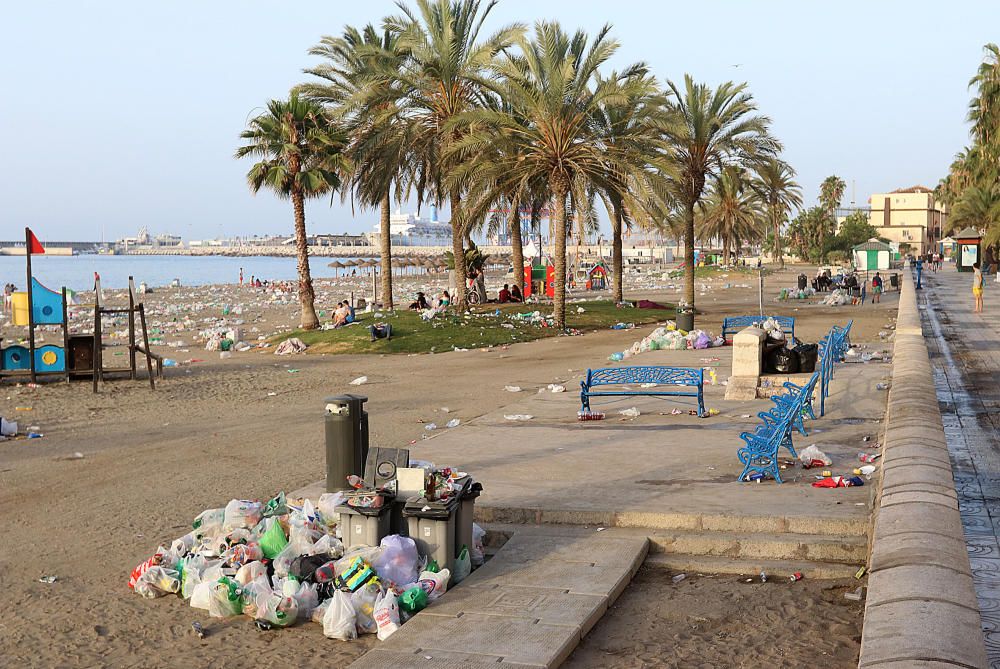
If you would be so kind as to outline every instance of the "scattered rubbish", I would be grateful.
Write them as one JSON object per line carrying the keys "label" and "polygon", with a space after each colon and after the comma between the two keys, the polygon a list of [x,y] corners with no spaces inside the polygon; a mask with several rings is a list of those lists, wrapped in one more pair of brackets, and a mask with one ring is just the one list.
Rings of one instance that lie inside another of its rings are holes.
{"label": "scattered rubbish", "polygon": [[504,389],[509,392],[519,392],[521,391],[521,387],[517,386],[512,386],[508,385],[504,387]]}
{"label": "scattered rubbish", "polygon": [[864,486],[864,480],[857,476],[852,477],[836,476],[830,476],[812,483],[812,487],[821,488],[829,488]]}
{"label": "scattered rubbish", "polygon": [[640,411],[635,407],[630,407],[632,408],[623,409],[618,412],[618,414],[624,417],[629,418],[636,418],[640,416]]}
{"label": "scattered rubbish", "polygon": [[860,586],[851,592],[844,593],[844,598],[851,601],[860,601],[863,597],[864,590],[864,586]]}
{"label": "scattered rubbish", "polygon": [[877,469],[874,465],[866,465],[861,467],[854,470],[854,473],[858,475],[863,475],[870,478],[871,474]]}
{"label": "scattered rubbish", "polygon": [[[828,466],[832,465],[832,460],[814,444],[803,449],[799,454],[799,459],[805,468],[817,466]],[[816,464],[818,461],[819,465]]]}
{"label": "scattered rubbish", "polygon": [[58,579],[58,577],[54,575],[44,575],[37,580],[41,583],[50,584],[55,583]]}
{"label": "scattered rubbish", "polygon": [[565,386],[554,384],[549,384],[548,389],[553,393],[560,393],[565,392],[566,389]]}
{"label": "scattered rubbish", "polygon": [[436,423],[428,423],[424,425],[424,429],[428,431],[432,431],[436,429],[437,429],[437,427]]}
{"label": "scattered rubbish", "polygon": [[293,337],[282,341],[275,349],[275,355],[286,355],[302,353],[308,348],[306,344],[297,338]]}
{"label": "scattered rubbish", "polygon": [[877,384],[876,385],[876,389],[882,391],[880,390],[885,390],[888,388],[888,384],[884,383],[879,383]]}
{"label": "scattered rubbish", "polygon": [[192,628],[193,632],[197,635],[199,639],[205,639],[205,632],[202,626],[199,622],[192,622]]}
{"label": "scattered rubbish", "polygon": [[577,416],[579,421],[584,421],[605,420],[605,414],[604,412],[589,410],[583,410],[578,412]]}
{"label": "scattered rubbish", "polygon": [[368,380],[368,376],[361,376],[351,381],[349,385],[359,386],[365,384]]}
{"label": "scattered rubbish", "polygon": [[790,576],[790,580],[791,582],[795,582],[799,581],[803,579],[803,576],[801,572],[795,572]]}
{"label": "scattered rubbish", "polygon": [[34,432],[28,432],[26,436],[29,439],[36,439],[41,438],[44,436],[42,433]]}
{"label": "scattered rubbish", "polygon": [[686,575],[685,573],[681,573],[672,577],[672,582],[676,584],[686,579]]}
{"label": "scattered rubbish", "polygon": [[70,455],[60,457],[55,459],[60,460],[75,460],[84,459],[85,455],[81,452],[75,452]]}
{"label": "scattered rubbish", "polygon": [[446,427],[449,428],[454,428],[459,426],[460,424],[460,419],[455,418],[451,420],[446,423]]}
{"label": "scattered rubbish", "polygon": [[511,414],[509,415],[505,414],[504,417],[506,420],[515,421],[527,421],[533,419],[533,415],[523,414]]}
{"label": "scattered rubbish", "polygon": [[867,570],[865,566],[861,566],[855,574],[854,578],[860,580],[865,574]]}
{"label": "scattered rubbish", "polygon": [[767,579],[767,575],[763,570],[760,574],[760,581],[763,583],[767,583],[768,577]]}
{"label": "scattered rubbish", "polygon": [[871,463],[876,461],[882,455],[879,453],[875,453],[871,454],[863,452],[859,452],[858,457],[859,461],[865,463]]}

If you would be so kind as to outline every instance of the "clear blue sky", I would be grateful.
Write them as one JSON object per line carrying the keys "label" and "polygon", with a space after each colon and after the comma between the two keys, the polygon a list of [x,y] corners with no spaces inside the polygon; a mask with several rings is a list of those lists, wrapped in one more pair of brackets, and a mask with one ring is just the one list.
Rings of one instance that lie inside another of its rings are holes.
{"label": "clear blue sky", "polygon": [[[314,62],[305,52],[324,34],[338,34],[344,25],[376,22],[396,9],[388,0],[279,3],[244,0],[145,2],[110,0],[90,3],[61,1],[19,2],[6,6],[0,26],[0,137],[5,157],[0,163],[0,239],[18,238],[26,224],[48,239],[92,239],[132,234],[141,226],[190,238],[285,232],[291,229],[291,206],[264,193],[252,198],[243,180],[248,164],[231,159],[248,113],[305,78],[300,70]],[[567,28],[592,30],[609,21],[622,44],[613,66],[644,59],[661,78],[681,78],[685,72],[712,84],[730,79],[748,81],[763,113],[768,114],[811,204],[823,177],[835,173],[856,187],[858,203],[871,193],[919,183],[934,186],[966,139],[967,82],[980,61],[983,43],[1000,40],[1000,4],[968,1],[941,3],[879,0],[820,3],[795,1],[597,2],[574,0],[501,0],[490,24],[557,18]],[[310,203],[307,221],[312,232],[369,230],[375,215],[324,201]]]}

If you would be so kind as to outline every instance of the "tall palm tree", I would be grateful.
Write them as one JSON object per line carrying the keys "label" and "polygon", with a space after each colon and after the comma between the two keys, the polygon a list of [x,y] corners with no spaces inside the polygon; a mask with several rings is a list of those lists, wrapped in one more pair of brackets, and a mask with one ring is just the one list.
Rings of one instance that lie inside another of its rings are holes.
{"label": "tall palm tree", "polygon": [[[603,145],[612,146],[633,163],[630,173],[608,172],[599,185],[599,194],[605,206],[612,229],[612,294],[616,303],[623,302],[623,231],[636,223],[647,229],[663,217],[661,203],[666,194],[665,184],[657,172],[649,168],[663,147],[662,138],[658,126],[666,122],[662,95],[654,78],[647,73],[643,65],[633,65],[634,80],[623,85],[622,90],[628,94],[609,96],[608,102],[600,107],[595,115],[596,129]],[[607,78],[615,87],[622,77],[613,71]]]}
{"label": "tall palm tree", "polygon": [[[461,129],[448,122],[460,114],[480,106],[491,85],[488,72],[498,53],[509,46],[524,30],[517,24],[504,27],[484,39],[480,39],[483,24],[495,5],[496,0],[484,4],[479,0],[416,0],[416,12],[399,1],[400,15],[386,18],[384,24],[387,29],[399,34],[398,46],[409,54],[398,70],[385,73],[395,79],[404,96],[399,102],[401,113],[412,129],[412,160],[421,167],[421,176],[414,181],[419,200],[429,195],[437,202],[448,199],[451,211],[453,256],[463,258],[467,222],[462,214],[462,187],[454,182],[445,193],[444,180],[452,166],[446,157],[446,147],[461,138]],[[455,263],[455,303],[460,310],[465,308],[466,266],[462,263]]]}
{"label": "tall palm tree", "polygon": [[792,209],[801,207],[803,203],[800,185],[794,180],[795,170],[789,165],[777,157],[771,157],[753,164],[755,175],[752,186],[763,202],[767,219],[770,224],[773,236],[773,250],[774,258],[784,269],[783,245],[781,239],[781,229]]}
{"label": "tall palm tree", "polygon": [[821,183],[819,200],[829,219],[830,223],[820,227],[819,248],[819,262],[825,262],[826,254],[826,234],[827,228],[836,225],[835,212],[843,197],[846,187],[845,181],[835,175],[831,175]]}
{"label": "tall palm tree", "polygon": [[304,71],[320,80],[303,84],[297,88],[304,96],[322,103],[343,122],[351,140],[349,152],[354,167],[347,193],[364,208],[378,208],[380,213],[380,251],[381,293],[384,308],[393,310],[392,265],[390,223],[392,198],[401,202],[409,165],[407,128],[402,118],[398,102],[402,95],[397,80],[390,74],[402,66],[407,54],[398,44],[398,34],[388,29],[380,31],[370,24],[360,30],[348,25],[340,37],[325,36],[309,53],[324,58],[324,62]]}
{"label": "tall palm tree", "polygon": [[971,227],[984,231],[983,244],[990,245],[1000,242],[1000,188],[983,188],[976,186],[970,186],[964,193],[962,197],[956,204],[949,221],[949,226],[953,231],[966,227]]}
{"label": "tall palm tree", "polygon": [[699,226],[702,239],[718,239],[722,240],[723,264],[729,265],[733,246],[740,248],[742,242],[756,241],[762,237],[761,222],[765,219],[760,197],[749,185],[747,176],[742,168],[735,166],[727,166],[714,180],[711,192],[705,203]]}
{"label": "tall palm tree", "polygon": [[[586,194],[579,191],[583,184],[599,184],[609,172],[632,173],[633,167],[619,148],[602,144],[594,126],[597,112],[615,96],[632,91],[622,83],[597,79],[597,70],[617,50],[618,42],[608,37],[609,27],[605,26],[591,41],[581,30],[570,36],[555,22],[537,22],[534,39],[518,36],[519,55],[507,55],[497,63],[499,94],[518,111],[513,115],[485,108],[464,113],[449,128],[462,127],[462,137],[448,150],[456,165],[450,177],[451,184],[481,183],[494,184],[499,190],[544,179],[552,198],[555,276],[553,316],[557,327],[565,328],[566,242],[568,227],[567,199],[572,189],[576,203],[586,201]],[[622,75],[625,80],[636,73],[627,70]],[[501,150],[486,151],[492,145]],[[469,160],[482,155],[485,159]]]}
{"label": "tall palm tree", "polygon": [[696,84],[690,75],[686,75],[683,89],[668,80],[673,119],[663,127],[664,137],[669,146],[666,158],[673,167],[669,176],[671,188],[681,210],[685,241],[685,301],[693,308],[695,299],[694,269],[695,209],[703,199],[708,178],[719,174],[727,164],[738,163],[748,164],[777,153],[782,146],[769,133],[770,119],[756,113],[757,107],[745,84],[724,83],[713,90],[703,84]]}
{"label": "tall palm tree", "polygon": [[976,87],[976,96],[970,101],[968,119],[972,124],[972,133],[978,145],[985,150],[987,162],[996,168],[998,153],[997,139],[995,130],[1000,122],[1000,47],[993,43],[985,44],[986,57],[980,65],[975,76],[969,82],[969,87]]}
{"label": "tall palm tree", "polygon": [[270,100],[265,111],[252,118],[240,136],[246,142],[235,151],[235,158],[256,157],[262,159],[253,165],[247,175],[248,184],[255,195],[261,188],[268,188],[280,198],[290,198],[293,204],[301,317],[300,326],[304,329],[315,329],[320,324],[314,307],[315,296],[310,272],[305,217],[305,198],[325,195],[340,188],[347,163],[343,152],[346,142],[344,135],[333,126],[320,105],[303,99],[294,93],[286,100]]}

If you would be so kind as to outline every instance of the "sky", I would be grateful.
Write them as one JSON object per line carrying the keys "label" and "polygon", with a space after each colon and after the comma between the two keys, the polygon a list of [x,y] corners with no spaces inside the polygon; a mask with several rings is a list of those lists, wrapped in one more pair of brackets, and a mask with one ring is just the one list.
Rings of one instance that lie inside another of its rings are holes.
{"label": "sky", "polygon": [[[252,196],[244,181],[249,162],[232,159],[248,116],[308,77],[301,72],[318,61],[306,53],[325,34],[339,34],[345,24],[362,25],[399,12],[389,0],[301,0],[291,5],[253,0],[129,2],[113,0],[92,3],[52,1],[10,3],[0,22],[0,183],[0,240],[19,239],[25,224],[46,240],[111,240],[147,227],[152,234],[171,233],[190,239],[289,232],[292,225],[291,204],[264,193]],[[981,59],[983,44],[1000,39],[990,28],[1000,25],[1000,4],[959,0],[947,4],[894,0],[823,3],[783,0],[672,2],[561,0],[500,0],[487,26],[557,19],[566,29],[594,31],[609,22],[621,45],[609,68],[644,60],[661,80],[682,80],[685,73],[713,85],[729,80],[746,81],[784,148],[784,157],[797,171],[807,204],[815,204],[820,181],[834,173],[848,183],[844,203],[866,203],[870,194],[918,184],[934,187],[969,136],[965,116],[969,95],[967,84]],[[325,199],[309,202],[306,222],[312,233],[369,231],[378,215]]]}

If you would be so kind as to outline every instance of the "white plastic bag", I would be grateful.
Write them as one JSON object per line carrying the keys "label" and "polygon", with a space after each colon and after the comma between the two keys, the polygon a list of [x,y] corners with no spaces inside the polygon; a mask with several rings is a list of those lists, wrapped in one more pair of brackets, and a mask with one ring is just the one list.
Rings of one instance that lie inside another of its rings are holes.
{"label": "white plastic bag", "polygon": [[260,576],[266,576],[267,570],[263,563],[255,560],[241,566],[238,570],[235,576],[235,580],[241,584],[246,585]]}
{"label": "white plastic bag", "polygon": [[400,621],[398,603],[398,597],[390,590],[377,597],[374,612],[374,616],[377,626],[377,636],[380,641],[384,641],[398,629],[400,625]]}
{"label": "white plastic bag", "polygon": [[381,554],[370,563],[381,579],[396,584],[410,583],[416,579],[419,573],[420,556],[414,541],[408,537],[397,535],[390,535],[383,538],[380,544]]}
{"label": "white plastic bag", "polygon": [[814,444],[813,444],[803,449],[799,454],[800,461],[806,465],[808,465],[814,460],[818,460],[823,462],[824,466],[828,466],[832,465],[832,460]]}
{"label": "white plastic bag", "polygon": [[326,533],[313,545],[308,554],[313,555],[319,555],[328,556],[335,559],[343,555],[344,549],[343,543],[335,537]]}
{"label": "white plastic bag", "polygon": [[319,597],[316,584],[304,583],[297,583],[291,580],[287,580],[283,585],[283,593],[287,596],[293,597],[298,605],[298,619],[309,619],[319,602]]}
{"label": "white plastic bag", "polygon": [[238,500],[234,499],[229,502],[225,508],[223,526],[226,529],[245,528],[251,528],[257,525],[261,519],[261,511],[262,507],[260,502],[249,500]]}
{"label": "white plastic bag", "polygon": [[405,585],[402,589],[404,591],[414,587],[420,587],[427,593],[429,602],[435,601],[439,597],[444,594],[447,589],[451,576],[451,571],[445,567],[438,572],[422,571],[417,581]]}
{"label": "white plastic bag", "polygon": [[190,603],[191,607],[209,611],[211,599],[211,592],[212,582],[202,581],[193,586]]}
{"label": "white plastic bag", "polygon": [[265,620],[276,626],[288,626],[294,623],[298,617],[298,605],[295,598],[273,594],[263,600],[256,613],[256,619],[260,619]]}
{"label": "white plastic bag", "polygon": [[357,638],[356,619],[355,611],[348,595],[341,590],[335,590],[323,618],[323,632],[325,637],[347,641]]}
{"label": "white plastic bag", "polygon": [[356,626],[359,634],[372,634],[377,633],[378,627],[374,617],[375,606],[379,595],[381,591],[378,585],[369,582],[351,594],[351,599],[356,615]]}
{"label": "white plastic bag", "polygon": [[470,550],[471,564],[475,567],[481,566],[484,562],[485,558],[484,538],[486,533],[484,529],[477,524],[473,522],[472,538],[473,536],[473,544]]}

